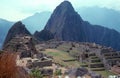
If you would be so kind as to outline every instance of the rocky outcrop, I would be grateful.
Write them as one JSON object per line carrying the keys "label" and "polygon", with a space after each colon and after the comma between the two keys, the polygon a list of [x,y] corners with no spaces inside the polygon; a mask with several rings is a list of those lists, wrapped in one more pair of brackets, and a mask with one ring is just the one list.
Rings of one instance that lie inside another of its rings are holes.
{"label": "rocky outcrop", "polygon": [[[23,22],[18,21],[20,22],[15,23],[10,29],[8,32],[8,33],[4,42],[4,45],[5,45],[14,37],[18,35],[31,35],[29,31],[26,29],[24,24],[21,23]],[[3,47],[4,47],[5,46],[3,46]]]}
{"label": "rocky outcrop", "polygon": [[42,30],[41,32],[36,31],[34,34],[35,37],[40,41],[47,41],[54,38],[54,36],[50,31],[46,30]]}
{"label": "rocky outcrop", "polygon": [[4,43],[3,50],[9,52],[19,52],[20,53],[20,57],[31,57],[33,53],[34,54],[37,53],[35,46],[37,42],[38,43],[37,41],[29,32],[25,27],[26,26],[21,23],[23,22],[18,21],[20,22],[15,23],[9,31],[7,35],[6,39]]}
{"label": "rocky outcrop", "polygon": [[21,53],[21,57],[31,56],[33,54],[37,53],[35,46],[35,42],[34,38],[30,37],[32,36],[26,36],[28,35],[25,36],[21,35],[19,36],[19,35],[14,37],[4,46],[3,50],[10,52],[20,52]]}

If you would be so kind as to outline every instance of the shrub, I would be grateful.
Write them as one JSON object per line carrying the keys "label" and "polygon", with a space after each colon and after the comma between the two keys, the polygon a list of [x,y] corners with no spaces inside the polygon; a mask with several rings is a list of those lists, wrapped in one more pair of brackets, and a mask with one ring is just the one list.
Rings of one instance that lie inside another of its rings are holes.
{"label": "shrub", "polygon": [[0,55],[0,78],[30,78],[24,69],[20,67],[16,66],[16,53],[5,52],[1,54]]}
{"label": "shrub", "polygon": [[60,75],[62,75],[62,73],[61,69],[57,69],[54,74],[57,76]]}
{"label": "shrub", "polygon": [[40,71],[41,70],[35,69],[34,68],[31,72],[32,77],[35,78],[43,78],[43,76]]}

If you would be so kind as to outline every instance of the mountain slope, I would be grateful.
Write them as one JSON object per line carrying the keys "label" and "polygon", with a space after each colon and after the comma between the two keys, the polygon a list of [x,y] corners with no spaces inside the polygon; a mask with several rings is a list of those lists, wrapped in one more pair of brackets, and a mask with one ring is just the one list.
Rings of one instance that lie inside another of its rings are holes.
{"label": "mountain slope", "polygon": [[120,15],[120,12],[118,11],[116,11],[112,9],[103,8],[97,7],[84,7],[76,9],[77,11],[81,16],[84,20],[88,21],[92,24],[97,25],[102,25],[106,27],[114,29],[120,32],[120,17],[119,19]]}
{"label": "mountain slope", "polygon": [[1,48],[3,43],[8,31],[13,24],[14,23],[3,19],[0,19],[0,48]]}
{"label": "mountain slope", "polygon": [[120,33],[117,32],[117,31],[110,29],[97,25],[91,25],[89,22],[83,21],[79,14],[76,12],[75,11],[70,2],[66,1],[62,2],[59,6],[57,6],[47,23],[44,29],[45,30],[49,31],[55,36],[53,37],[59,40],[70,41],[90,42],[93,42],[104,45],[110,47],[111,47],[117,50],[120,50],[119,45],[120,47],[119,39],[120,41]]}
{"label": "mountain slope", "polygon": [[25,24],[27,29],[32,33],[33,33],[37,30],[39,29],[42,30],[43,29],[51,14],[48,10],[48,13],[46,10],[45,12],[37,13],[29,17],[22,20],[23,24]]}
{"label": "mountain slope", "polygon": [[50,32],[46,30],[43,30],[39,32],[37,30],[34,34],[34,37],[38,39],[40,41],[47,41],[54,38],[54,35]]}

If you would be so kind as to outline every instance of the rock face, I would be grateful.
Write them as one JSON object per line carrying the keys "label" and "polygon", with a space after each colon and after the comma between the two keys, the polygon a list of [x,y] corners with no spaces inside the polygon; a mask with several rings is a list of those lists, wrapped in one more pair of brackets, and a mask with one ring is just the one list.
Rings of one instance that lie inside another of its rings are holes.
{"label": "rock face", "polygon": [[[76,13],[70,2],[66,1],[65,1],[62,3],[56,8],[51,16],[51,17],[48,22],[46,26],[45,25],[45,30],[48,30],[56,36],[54,37],[60,40],[69,40],[67,39],[72,40],[71,38],[72,37],[74,37],[74,36],[77,32],[76,28],[79,28],[81,24],[82,20],[80,16]],[[67,33],[64,33],[65,31]],[[80,34],[79,32],[78,34]],[[69,37],[70,35],[71,37]],[[71,34],[72,33],[74,34]],[[63,35],[64,34],[64,37]]]}
{"label": "rock face", "polygon": [[28,56],[32,56],[30,55],[36,53],[35,42],[34,38],[30,37],[32,36],[24,35],[18,35],[14,37],[4,46],[3,50],[10,52],[20,52],[22,57],[25,57],[27,55]]}
{"label": "rock face", "polygon": [[34,34],[35,37],[40,41],[46,41],[54,38],[54,36],[50,31],[46,30],[42,30],[41,32],[36,31]]}
{"label": "rock face", "polygon": [[88,42],[92,42],[92,43],[94,42],[98,44],[105,45],[103,46],[111,47],[117,50],[120,50],[120,42],[119,44],[120,37],[120,33],[112,29],[110,29],[100,26],[96,25],[92,25],[88,22],[87,21],[83,21],[79,14],[76,12],[75,11],[70,2],[66,1],[62,2],[59,6],[57,6],[47,23],[44,29],[45,30],[49,31],[53,34],[55,39],[66,41],[73,41]]}
{"label": "rock face", "polygon": [[29,31],[24,27],[26,26],[21,23],[23,22],[18,21],[20,22],[15,23],[10,29],[8,32],[8,33],[4,42],[4,46],[5,45],[14,37],[18,35],[31,35]]}

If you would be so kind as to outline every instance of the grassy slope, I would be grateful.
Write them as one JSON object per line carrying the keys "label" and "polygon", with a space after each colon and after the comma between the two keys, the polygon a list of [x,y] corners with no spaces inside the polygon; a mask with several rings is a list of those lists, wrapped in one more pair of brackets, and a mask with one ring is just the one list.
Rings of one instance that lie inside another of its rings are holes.
{"label": "grassy slope", "polygon": [[111,75],[116,75],[111,72],[106,70],[104,71],[96,71],[96,73],[101,74],[103,74],[101,75],[105,78],[108,78],[110,74]]}
{"label": "grassy slope", "polygon": [[72,66],[76,67],[79,67],[80,66],[79,62],[75,61],[65,62],[62,60],[67,60],[74,59],[74,58],[70,56],[67,52],[62,51],[53,49],[48,49],[44,52],[48,55],[53,56],[54,61],[53,59],[53,61],[56,63],[60,63],[58,64],[69,67],[74,67]]}

